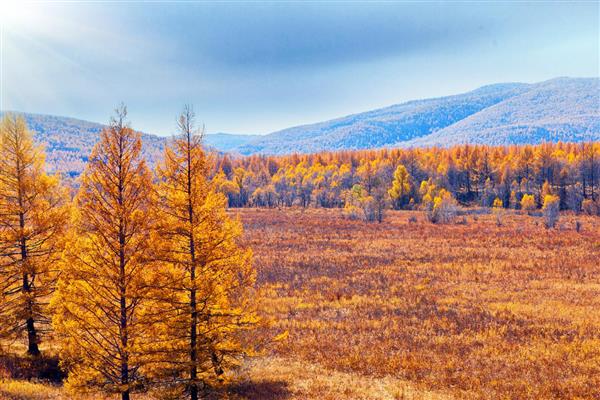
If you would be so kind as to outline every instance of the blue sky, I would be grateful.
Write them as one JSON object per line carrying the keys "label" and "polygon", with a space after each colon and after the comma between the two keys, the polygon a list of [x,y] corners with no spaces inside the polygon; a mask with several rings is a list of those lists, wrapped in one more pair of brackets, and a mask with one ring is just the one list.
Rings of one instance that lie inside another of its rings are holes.
{"label": "blue sky", "polygon": [[296,125],[320,121],[414,99],[460,93],[486,84],[511,81],[534,82],[561,76],[599,76],[599,2],[581,2],[243,2],[78,2],[51,3],[12,3],[2,6],[1,92],[3,109],[70,116],[105,123],[115,105],[123,100],[128,106],[133,127],[148,132],[170,136],[174,131],[176,115],[184,103],[193,103],[199,120],[204,122],[208,132],[267,133]]}

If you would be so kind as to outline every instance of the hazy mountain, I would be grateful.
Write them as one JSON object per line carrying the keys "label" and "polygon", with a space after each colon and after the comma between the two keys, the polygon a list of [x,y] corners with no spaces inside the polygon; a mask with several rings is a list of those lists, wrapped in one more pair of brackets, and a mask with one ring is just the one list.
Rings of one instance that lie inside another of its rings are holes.
{"label": "hazy mountain", "polygon": [[[94,145],[99,139],[100,131],[106,126],[102,124],[68,117],[17,112],[17,114],[23,115],[29,128],[36,132],[35,137],[36,142],[45,145],[49,170],[58,171],[72,176],[76,176],[83,171],[89,155]],[[258,135],[239,135],[218,133],[216,134],[207,134],[204,139],[207,146],[214,148],[220,151],[229,151],[233,148],[244,144],[248,141],[254,139]],[[162,156],[165,142],[168,138],[142,133],[144,155],[152,166]]]}
{"label": "hazy mountain", "polygon": [[[93,122],[66,117],[16,112],[23,115],[29,128],[35,132],[35,142],[45,145],[49,170],[56,171],[74,176],[82,172],[94,145],[99,139],[100,132],[105,125]],[[142,133],[144,155],[151,165],[162,156],[165,138],[149,134]]]}
{"label": "hazy mountain", "polygon": [[240,134],[218,133],[208,134],[204,137],[205,144],[218,150],[224,152],[228,152],[234,150],[234,149],[260,137],[260,135],[244,135]]}
{"label": "hazy mountain", "polygon": [[500,145],[565,141],[576,142],[594,140],[600,140],[600,79],[568,78],[559,78],[533,85],[526,91],[487,108],[443,129],[429,135],[403,143],[397,143],[401,146],[422,146],[439,145],[446,146],[463,143],[475,143]]}
{"label": "hazy mountain", "polygon": [[489,85],[464,94],[409,102],[319,123],[290,128],[260,137],[235,149],[242,154],[260,153],[275,154],[343,149],[357,149],[390,146],[402,146],[445,145],[461,143],[513,144],[520,143],[537,143],[547,140],[580,141],[600,138],[600,94],[598,78],[559,78],[535,84],[512,83]]}

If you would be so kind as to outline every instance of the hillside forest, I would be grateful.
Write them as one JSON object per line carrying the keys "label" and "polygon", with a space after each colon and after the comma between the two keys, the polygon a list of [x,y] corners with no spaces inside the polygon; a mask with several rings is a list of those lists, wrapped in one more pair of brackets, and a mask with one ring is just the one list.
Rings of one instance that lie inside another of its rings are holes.
{"label": "hillside forest", "polygon": [[560,143],[535,145],[497,147],[478,145],[463,145],[450,148],[426,148],[328,152],[305,155],[297,154],[273,157],[256,155],[243,158],[232,158],[226,155],[217,158],[213,173],[213,181],[217,189],[227,195],[229,207],[304,207],[343,208],[348,217],[382,221],[387,209],[424,209],[434,220],[437,208],[456,210],[461,206],[477,206],[487,208],[524,210],[531,213],[543,208],[546,202],[554,202],[562,210],[584,211],[591,214],[598,214],[600,194],[600,143],[594,142],[576,144]]}

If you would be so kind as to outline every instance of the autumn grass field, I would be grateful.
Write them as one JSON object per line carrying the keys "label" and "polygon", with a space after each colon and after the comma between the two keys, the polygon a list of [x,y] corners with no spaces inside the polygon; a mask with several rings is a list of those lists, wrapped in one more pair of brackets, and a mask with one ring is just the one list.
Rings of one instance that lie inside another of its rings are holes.
{"label": "autumn grass field", "polygon": [[[288,329],[290,337],[273,351],[278,357],[320,367],[314,370],[316,380],[322,371],[327,375],[334,371],[352,375],[350,385],[341,384],[333,398],[412,398],[559,399],[600,398],[600,218],[564,215],[555,229],[545,230],[541,218],[515,214],[502,217],[500,227],[494,215],[471,215],[458,219],[462,224],[436,225],[426,222],[422,213],[392,212],[382,224],[344,220],[336,210],[283,211],[241,210],[239,214],[245,224],[248,244],[255,250],[255,263],[259,273],[259,284],[265,295],[261,310],[275,322],[269,334]],[[384,382],[395,379],[400,381],[378,395],[365,383],[374,379]],[[323,398],[317,388],[306,397]],[[365,387],[362,392],[344,393],[359,387]],[[582,225],[579,233],[576,229],[576,220]]]}
{"label": "autumn grass field", "polygon": [[[266,347],[258,358],[246,360],[237,374],[237,382],[217,396],[235,399],[600,399],[600,218],[562,214],[556,229],[546,230],[541,218],[513,213],[500,216],[500,225],[495,214],[469,214],[448,225],[429,224],[421,212],[402,211],[390,212],[382,224],[343,219],[340,210],[308,209],[241,209],[230,211],[242,219],[245,229],[245,244],[253,249],[261,300],[258,308],[267,325],[254,334],[264,342],[288,330],[288,338]],[[59,386],[6,379],[0,382],[0,399],[70,399]],[[134,394],[133,399],[150,398]],[[89,400],[105,399],[91,396]]]}

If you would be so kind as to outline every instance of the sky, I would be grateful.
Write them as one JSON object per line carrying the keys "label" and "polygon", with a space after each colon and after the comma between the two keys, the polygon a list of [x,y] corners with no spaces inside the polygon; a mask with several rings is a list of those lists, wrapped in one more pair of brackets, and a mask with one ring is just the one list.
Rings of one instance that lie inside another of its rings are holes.
{"label": "sky", "polygon": [[360,2],[240,2],[118,2],[114,1],[0,2],[0,109],[67,116],[98,122],[107,122],[116,104],[126,103],[133,128],[163,136],[174,134],[176,116],[185,104],[191,104],[209,133],[264,134],[297,125],[321,121],[416,99],[456,94],[488,84],[503,82],[536,82],[560,76],[583,77],[600,76],[600,6],[598,1],[530,2],[437,2],[390,1]]}

